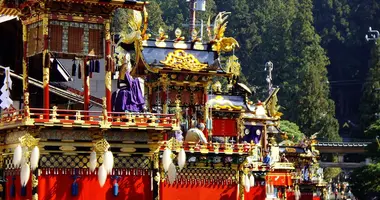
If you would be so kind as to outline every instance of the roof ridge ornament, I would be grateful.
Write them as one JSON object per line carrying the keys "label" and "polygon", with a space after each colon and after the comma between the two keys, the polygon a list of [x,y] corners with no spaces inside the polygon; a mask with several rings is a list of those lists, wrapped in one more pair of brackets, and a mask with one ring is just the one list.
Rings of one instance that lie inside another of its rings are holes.
{"label": "roof ridge ornament", "polygon": [[214,34],[212,37],[211,31],[210,22],[208,22],[208,35],[211,36],[211,43],[214,43],[212,47],[213,50],[219,52],[217,53],[224,52],[229,52],[233,50],[237,47],[240,47],[238,42],[232,37],[224,37],[224,34],[228,23],[227,19],[229,14],[231,14],[232,13],[223,11],[218,14],[215,19],[214,24]]}

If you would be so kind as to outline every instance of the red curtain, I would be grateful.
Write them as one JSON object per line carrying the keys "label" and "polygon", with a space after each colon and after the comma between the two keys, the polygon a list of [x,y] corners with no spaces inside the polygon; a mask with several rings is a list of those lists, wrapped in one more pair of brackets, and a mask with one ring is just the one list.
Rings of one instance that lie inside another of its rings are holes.
{"label": "red curtain", "polygon": [[287,200],[295,200],[295,197],[294,192],[286,192]]}
{"label": "red curtain", "polygon": [[247,194],[246,190],[244,194],[244,199],[247,200],[264,200],[266,197],[265,186],[262,186],[261,185],[257,186],[251,187],[249,192]]}
{"label": "red curtain", "polygon": [[73,181],[72,174],[51,174],[49,175],[43,175],[39,176],[39,180],[38,191],[40,200],[60,200],[64,199],[79,200],[102,200],[106,199],[125,200],[152,200],[151,179],[149,175],[142,176],[140,175],[122,175],[118,181],[119,187],[119,194],[115,197],[113,194],[113,186],[114,180],[111,180],[109,175],[104,186],[100,187],[97,176],[95,175],[83,175],[76,181],[79,185],[79,192],[78,196],[71,196],[71,188]]}
{"label": "red curtain", "polygon": [[292,181],[291,176],[289,173],[283,172],[285,173],[277,172],[271,172],[267,174],[266,179],[267,182],[273,184],[275,186],[287,186],[292,185]]}
{"label": "red curtain", "polygon": [[301,193],[301,197],[300,200],[313,200],[313,193]]}
{"label": "red curtain", "polygon": [[233,137],[237,136],[237,124],[235,119],[213,119],[213,136]]}
{"label": "red curtain", "polygon": [[[18,172],[17,175],[13,176],[6,176],[7,180],[6,185],[6,199],[9,200],[28,200],[32,198],[32,188],[31,184],[32,174],[30,177],[26,187],[26,196],[21,196],[21,187],[20,176]],[[15,186],[16,191],[15,193],[15,197],[11,197],[11,188],[13,184],[13,181]],[[14,177],[17,179],[13,180],[13,178]]]}
{"label": "red curtain", "polygon": [[160,184],[160,188],[161,200],[237,200],[237,185],[235,184],[223,185],[219,183],[217,184],[177,184],[175,183],[171,185],[165,182]]}

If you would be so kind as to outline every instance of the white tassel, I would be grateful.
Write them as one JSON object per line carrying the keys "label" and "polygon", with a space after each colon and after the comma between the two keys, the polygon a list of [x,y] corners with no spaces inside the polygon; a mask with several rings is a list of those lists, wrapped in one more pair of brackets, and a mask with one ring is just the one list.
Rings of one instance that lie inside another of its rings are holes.
{"label": "white tassel", "polygon": [[167,148],[166,148],[163,154],[162,161],[163,167],[165,172],[167,172],[169,169],[169,167],[172,162],[171,154],[172,154],[171,150]]}
{"label": "white tassel", "polygon": [[248,192],[250,191],[250,181],[247,174],[246,176],[245,174],[244,179],[244,181],[245,191]]}
{"label": "white tassel", "polygon": [[94,172],[97,164],[97,160],[96,153],[95,151],[92,151],[90,155],[90,159],[89,168],[91,172]]}
{"label": "white tassel", "polygon": [[104,164],[102,164],[98,169],[98,180],[101,187],[103,187],[106,181],[107,177],[107,172],[104,166]]}
{"label": "white tassel", "polygon": [[272,185],[270,185],[270,188],[271,194],[274,194],[274,186]]}
{"label": "white tassel", "polygon": [[176,175],[177,173],[175,165],[172,163],[169,165],[168,174],[168,179],[170,184],[173,184],[176,178]]}
{"label": "white tassel", "polygon": [[31,170],[34,171],[38,166],[39,159],[40,155],[40,152],[38,146],[35,146],[32,151],[30,160]]}
{"label": "white tassel", "polygon": [[253,187],[255,186],[255,180],[253,175],[251,175],[249,180],[250,182],[250,186]]}
{"label": "white tassel", "polygon": [[184,149],[182,148],[179,153],[178,158],[178,165],[180,170],[182,170],[185,165],[186,161],[186,154]]}
{"label": "white tassel", "polygon": [[23,163],[21,168],[20,175],[21,185],[24,186],[27,184],[30,176],[30,168],[28,164],[27,163]]}
{"label": "white tassel", "polygon": [[22,158],[22,149],[20,145],[19,145],[15,148],[13,158],[13,163],[14,167],[18,168],[20,166]]}
{"label": "white tassel", "polygon": [[103,162],[105,170],[107,171],[107,174],[111,174],[114,164],[114,159],[113,155],[111,151],[106,151],[104,154],[104,162]]}

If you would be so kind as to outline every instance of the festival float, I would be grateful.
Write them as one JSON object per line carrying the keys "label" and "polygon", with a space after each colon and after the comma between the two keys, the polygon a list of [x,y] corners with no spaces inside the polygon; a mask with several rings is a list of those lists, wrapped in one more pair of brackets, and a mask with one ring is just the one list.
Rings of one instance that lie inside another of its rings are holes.
{"label": "festival float", "polygon": [[[224,35],[229,13],[221,12],[215,17],[213,28],[208,21],[207,39],[201,38],[192,26],[190,38],[185,38],[179,28],[174,31],[175,38],[170,40],[164,29],[160,28],[157,36],[152,36],[147,32],[149,3],[136,1],[84,1],[62,0],[20,1],[6,0],[0,2],[0,14],[16,16],[22,38],[20,66],[1,67],[4,79],[1,91],[0,156],[2,198],[7,199],[173,199],[314,199],[312,194],[317,184],[313,180],[318,152],[313,148],[314,139],[305,139],[301,145],[276,143],[277,136],[285,134],[279,130],[281,114],[277,102],[278,89],[271,84],[272,63],[267,63],[269,94],[265,101],[251,102],[254,94],[247,86],[239,82],[241,67],[235,52],[239,47],[238,40]],[[111,14],[118,8],[130,9],[128,23],[131,31],[112,35],[110,29]],[[91,96],[90,80],[95,75],[104,77],[104,97]],[[60,82],[70,81],[74,77],[82,82],[83,90],[76,90]],[[61,60],[72,60],[71,70],[67,70]],[[228,80],[224,87],[219,80]]]}

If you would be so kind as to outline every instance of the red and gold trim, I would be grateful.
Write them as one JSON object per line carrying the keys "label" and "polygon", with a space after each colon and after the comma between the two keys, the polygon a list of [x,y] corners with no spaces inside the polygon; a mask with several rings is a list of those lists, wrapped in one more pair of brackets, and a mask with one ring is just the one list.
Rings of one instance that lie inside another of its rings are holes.
{"label": "red and gold trim", "polygon": [[112,6],[119,8],[125,8],[139,11],[143,11],[145,5],[149,3],[147,2],[138,2],[124,1],[112,0],[108,1],[100,0],[55,0],[53,1],[60,2],[74,3],[83,4],[93,4],[107,6],[111,7]]}
{"label": "red and gold trim", "polygon": [[112,69],[111,48],[111,44],[110,25],[110,21],[108,20],[106,20],[104,25],[105,29],[105,38],[106,42],[105,51],[105,58],[106,62],[105,73],[105,83],[106,101],[107,111],[110,112],[111,112],[112,108],[111,102],[112,82],[112,72],[111,74]]}
{"label": "red and gold trim", "polygon": [[87,59],[84,59],[84,79],[83,77],[84,83],[83,81],[84,87],[84,110],[89,110],[90,96],[90,79],[87,66]]}
{"label": "red and gold trim", "polygon": [[45,118],[47,119],[49,118],[50,98],[49,84],[50,70],[50,63],[49,44],[49,30],[48,26],[49,24],[49,20],[47,15],[45,15],[42,20],[43,38],[43,61],[42,59],[43,65],[43,89],[44,93],[43,104],[45,109]]}
{"label": "red and gold trim", "polygon": [[9,8],[0,8],[0,15],[15,16],[20,16],[21,14],[17,9]]}
{"label": "red and gold trim", "polygon": [[24,106],[25,111],[24,113],[25,117],[28,117],[29,115],[29,110],[28,112],[29,106],[29,102],[28,83],[28,67],[27,48],[27,26],[26,24],[22,24],[23,38],[23,59],[22,63],[23,71],[23,84]]}
{"label": "red and gold trim", "polygon": [[100,17],[96,17],[74,16],[70,15],[56,14],[50,14],[49,17],[50,19],[55,20],[65,21],[76,22],[94,23],[104,23],[104,18]]}

